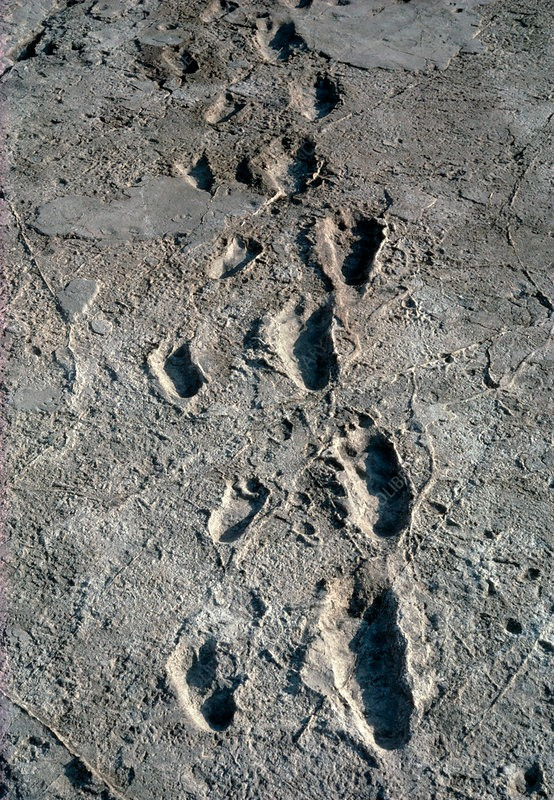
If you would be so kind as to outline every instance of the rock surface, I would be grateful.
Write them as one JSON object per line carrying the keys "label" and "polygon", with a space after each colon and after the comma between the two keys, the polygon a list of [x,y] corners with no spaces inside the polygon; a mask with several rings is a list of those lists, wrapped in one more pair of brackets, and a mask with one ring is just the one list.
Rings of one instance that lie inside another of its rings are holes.
{"label": "rock surface", "polygon": [[1,236],[5,268],[8,491],[2,592],[9,619],[4,638],[2,795],[19,800],[172,800],[220,798],[418,800],[547,798],[553,790],[552,759],[551,408],[550,190],[549,5],[541,0],[351,0],[42,0],[33,3],[4,0],[1,98],[5,167]]}

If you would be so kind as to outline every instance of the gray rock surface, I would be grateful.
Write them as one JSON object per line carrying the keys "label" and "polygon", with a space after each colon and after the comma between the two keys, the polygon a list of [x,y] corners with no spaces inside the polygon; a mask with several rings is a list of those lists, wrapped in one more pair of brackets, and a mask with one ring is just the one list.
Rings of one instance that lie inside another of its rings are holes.
{"label": "gray rock surface", "polygon": [[2,595],[8,616],[4,644],[2,795],[19,800],[171,800],[224,798],[418,800],[547,798],[552,795],[552,581],[551,319],[550,10],[542,0],[378,0],[188,0],[104,0],[24,2],[4,0],[1,94],[5,170],[1,229],[8,317],[5,325],[8,482]]}
{"label": "gray rock surface", "polygon": [[64,289],[57,294],[57,302],[63,314],[70,321],[74,321],[76,317],[85,312],[89,307],[95,298],[99,290],[98,282],[84,278],[77,278],[70,281]]}
{"label": "gray rock surface", "polygon": [[477,38],[481,17],[476,7],[485,5],[492,0],[472,0],[462,3],[451,0],[403,0],[385,3],[381,0],[350,0],[346,3],[324,2],[297,4],[300,8],[293,18],[295,27],[311,49],[325,53],[331,59],[365,69],[375,68],[418,70],[433,67],[445,69],[456,54],[475,52],[482,48]]}

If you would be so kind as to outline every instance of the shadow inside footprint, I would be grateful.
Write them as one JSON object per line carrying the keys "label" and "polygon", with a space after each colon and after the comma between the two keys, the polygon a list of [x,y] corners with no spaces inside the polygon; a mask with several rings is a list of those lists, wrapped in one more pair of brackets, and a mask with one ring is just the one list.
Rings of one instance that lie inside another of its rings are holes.
{"label": "shadow inside footprint", "polygon": [[237,181],[251,187],[259,187],[260,183],[259,179],[254,175],[250,161],[246,156],[239,161],[236,168],[235,177]]}
{"label": "shadow inside footprint", "polygon": [[345,282],[351,286],[362,286],[368,280],[377,254],[385,237],[384,226],[375,219],[363,218],[358,220],[351,233],[353,238],[349,254],[343,262],[342,271]]}
{"label": "shadow inside footprint", "polygon": [[384,749],[391,750],[401,748],[410,739],[410,721],[414,706],[412,694],[405,677],[406,667],[406,649],[405,642],[397,624],[397,599],[391,590],[385,590],[375,598],[363,616],[359,630],[349,646],[356,658],[355,676],[362,694],[364,716],[372,728],[376,743]]}
{"label": "shadow inside footprint", "polygon": [[207,692],[214,682],[216,678],[217,666],[216,643],[215,639],[211,638],[199,649],[198,655],[194,654],[191,666],[187,672],[187,682],[189,686],[197,689],[202,693]]}
{"label": "shadow inside footprint", "polygon": [[337,362],[331,334],[331,327],[333,316],[331,305],[326,305],[313,312],[306,322],[294,346],[293,351],[302,380],[308,389],[315,391],[325,388],[337,370]]}
{"label": "shadow inside footprint", "polygon": [[306,44],[302,38],[296,33],[296,29],[293,22],[285,22],[279,27],[274,36],[269,43],[271,48],[277,52],[277,59],[287,61],[294,49],[306,50]]}
{"label": "shadow inside footprint", "polygon": [[190,174],[197,186],[197,188],[203,191],[212,192],[214,185],[214,176],[207,156],[204,154],[197,161],[190,171]]}
{"label": "shadow inside footprint", "polygon": [[318,74],[315,85],[315,106],[318,119],[325,117],[335,109],[339,102],[340,97],[338,87],[328,76]]}
{"label": "shadow inside footprint", "polygon": [[167,358],[164,367],[165,372],[171,381],[177,394],[183,398],[190,398],[196,395],[202,386],[204,381],[203,377],[199,369],[193,361],[190,352],[189,345],[185,342]]}
{"label": "shadow inside footprint", "polygon": [[365,463],[365,474],[368,492],[378,498],[378,518],[373,529],[377,535],[383,537],[394,537],[399,535],[409,522],[412,498],[410,489],[405,477],[393,446],[382,434],[375,434],[371,439]]}
{"label": "shadow inside footprint", "polygon": [[211,729],[217,731],[222,731],[229,727],[233,720],[237,708],[234,696],[234,692],[239,684],[239,679],[222,678],[220,673],[222,669],[225,675],[224,664],[226,660],[223,651],[223,664],[219,664],[218,653],[218,645],[215,638],[211,637],[200,647],[198,654],[194,654],[192,663],[187,672],[186,676],[187,684],[201,698],[205,698],[200,706],[200,712]]}
{"label": "shadow inside footprint", "polygon": [[201,707],[201,712],[212,729],[220,731],[224,730],[230,726],[232,722],[237,708],[231,688],[224,687],[218,689],[205,701]]}
{"label": "shadow inside footprint", "polygon": [[74,757],[64,766],[64,774],[71,784],[73,788],[82,790],[88,794],[94,792],[94,781],[92,773],[78,757]]}
{"label": "shadow inside footprint", "polygon": [[188,75],[196,73],[199,69],[199,65],[195,58],[188,51],[184,51],[180,57],[180,62],[182,66],[183,73]]}

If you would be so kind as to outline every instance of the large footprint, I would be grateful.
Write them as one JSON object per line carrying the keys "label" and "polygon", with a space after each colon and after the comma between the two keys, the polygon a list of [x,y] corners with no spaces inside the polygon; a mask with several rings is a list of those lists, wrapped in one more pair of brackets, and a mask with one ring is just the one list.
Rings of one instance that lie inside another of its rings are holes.
{"label": "large footprint", "polygon": [[336,218],[328,217],[317,224],[315,232],[316,244],[316,252],[325,273],[337,292],[343,286],[353,287],[362,294],[364,289],[378,270],[380,251],[386,239],[386,226],[381,220],[357,211],[345,211]]}
{"label": "large footprint", "polygon": [[394,447],[384,434],[377,430],[370,418],[361,416],[357,421],[348,425],[334,444],[334,451],[343,469],[336,475],[348,494],[351,518],[367,535],[396,540],[409,522],[411,510],[412,496],[410,485],[403,471]]}
{"label": "large footprint", "polygon": [[310,301],[301,300],[293,306],[289,303],[268,327],[267,338],[280,359],[285,371],[300,388],[312,391],[324,390],[338,375],[338,365],[333,336],[334,321],[333,306],[329,302],[317,307]]}
{"label": "large footprint", "polygon": [[[320,488],[330,501],[327,505],[336,523],[345,526],[353,524],[370,539],[374,555],[372,561],[363,560],[350,578],[336,581],[320,590],[311,637],[301,675],[305,684],[328,700],[347,729],[354,726],[365,744],[374,749],[392,750],[403,746],[410,737],[410,726],[414,705],[412,694],[407,678],[406,645],[398,620],[398,602],[389,578],[388,560],[392,557],[401,534],[410,522],[412,491],[393,445],[368,416],[359,415],[343,427],[330,448],[322,453],[322,462],[332,474]],[[313,472],[312,479],[316,480],[319,473]]]}
{"label": "large footprint", "polygon": [[366,575],[357,573],[353,582],[337,582],[325,590],[319,604],[319,616],[314,634],[307,651],[301,675],[305,684],[328,700],[348,728],[353,723],[364,742],[371,748],[390,750],[400,748],[410,739],[410,722],[414,706],[412,693],[406,679],[406,644],[397,622],[397,599],[392,589]]}

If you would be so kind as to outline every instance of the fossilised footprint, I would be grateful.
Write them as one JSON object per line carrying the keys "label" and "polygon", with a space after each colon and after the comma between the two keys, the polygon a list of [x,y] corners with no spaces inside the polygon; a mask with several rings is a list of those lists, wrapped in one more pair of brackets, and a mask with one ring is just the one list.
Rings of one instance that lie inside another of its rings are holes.
{"label": "fossilised footprint", "polygon": [[209,271],[210,277],[217,278],[224,278],[231,277],[241,271],[253,261],[262,253],[263,249],[259,242],[253,239],[237,236],[226,243],[226,247],[222,255],[214,261]]}
{"label": "fossilised footprint", "polygon": [[232,483],[227,483],[224,492],[221,506],[211,514],[208,523],[208,531],[215,542],[232,543],[239,539],[245,532],[264,505],[269,495],[269,490],[255,478],[245,480],[236,480]]}
{"label": "fossilised footprint", "polygon": [[302,300],[294,309],[285,308],[270,326],[269,336],[274,347],[291,379],[301,387],[313,391],[323,390],[338,374],[338,365],[332,333],[334,315],[332,304],[328,303],[312,311]]}
{"label": "fossilised footprint", "polygon": [[208,158],[204,153],[200,158],[197,159],[187,174],[187,176],[199,190],[208,192],[212,194],[214,189],[215,178]]}
{"label": "fossilised footprint", "polygon": [[337,362],[330,331],[333,313],[329,305],[318,309],[311,314],[302,328],[293,348],[293,353],[298,365],[304,383],[308,389],[315,391],[325,388],[336,372]]}
{"label": "fossilised footprint", "polygon": [[388,750],[400,748],[408,741],[410,734],[410,718],[414,707],[412,694],[406,679],[406,644],[397,624],[397,600],[392,590],[388,589],[377,595],[369,607],[363,613],[357,633],[351,641],[349,647],[355,658],[355,680],[359,687],[364,716],[373,729],[375,741],[381,747]]}
{"label": "fossilised footprint", "polygon": [[324,118],[336,108],[340,101],[340,94],[338,85],[326,74],[318,74],[314,84],[308,86],[302,81],[293,83],[290,88],[291,103],[303,116],[312,121]]}
{"label": "fossilised footprint", "polygon": [[406,477],[403,472],[393,445],[382,434],[377,432],[371,438],[365,464],[365,476],[369,492],[377,498],[379,503],[378,516],[374,529],[376,534],[383,537],[397,537],[408,524],[411,511],[412,496]]}
{"label": "fossilised footprint", "polygon": [[190,52],[178,45],[166,45],[158,46],[137,42],[139,53],[139,62],[149,78],[159,83],[175,80],[182,84],[186,76],[193,74],[199,70],[199,64]]}
{"label": "fossilised footprint", "polygon": [[[232,722],[236,709],[236,705],[233,694],[238,684],[237,679],[228,679],[224,680],[220,678],[222,655],[220,651],[219,659],[215,640],[210,639],[194,654],[192,663],[187,672],[186,679],[191,690],[197,692],[201,699],[200,712],[212,730],[225,730]],[[231,661],[230,666],[234,672],[234,665],[229,655],[225,654],[225,660]]]}
{"label": "fossilised footprint", "polygon": [[340,583],[331,588],[323,598],[317,632],[310,645],[302,671],[302,680],[312,689],[327,697],[339,715],[346,718],[347,724],[353,724],[367,745],[389,750],[401,747],[410,739],[410,722],[414,707],[412,693],[406,678],[406,644],[397,623],[397,600],[391,589],[379,588],[366,606],[367,599],[356,585],[353,590],[347,585]]}
{"label": "fossilised footprint", "polygon": [[183,398],[189,398],[195,396],[199,391],[204,382],[203,376],[199,368],[192,360],[188,343],[184,343],[167,358],[164,366],[164,370],[172,385],[176,393]]}
{"label": "fossilised footprint", "polygon": [[189,343],[185,342],[172,351],[162,345],[148,356],[148,364],[151,374],[157,381],[159,387],[168,399],[189,399],[197,395],[206,380],[205,376],[201,368],[193,359]]}
{"label": "fossilised footprint", "polygon": [[295,24],[291,20],[282,22],[276,29],[272,20],[266,17],[262,17],[257,20],[257,29],[256,41],[265,59],[272,60],[287,61],[294,52],[298,50],[306,50],[306,43],[296,32]]}
{"label": "fossilised footprint", "polygon": [[210,636],[198,650],[189,655],[189,665],[187,669],[185,654],[178,649],[169,659],[166,666],[169,679],[176,693],[181,705],[198,727],[205,730],[218,731],[226,730],[232,723],[237,709],[234,694],[242,679],[237,677],[235,659],[225,646]]}
{"label": "fossilised footprint", "polygon": [[362,218],[355,223],[351,231],[351,242],[349,252],[342,265],[342,272],[346,283],[351,286],[360,286],[368,281],[377,254],[384,239],[383,226],[374,219]]}
{"label": "fossilised footprint", "polygon": [[205,113],[205,118],[208,123],[212,125],[222,124],[228,121],[237,114],[245,107],[245,103],[236,100],[231,92],[225,92],[218,97],[212,106],[207,109]]}
{"label": "fossilised footprint", "polygon": [[331,280],[334,286],[339,286],[341,282],[349,286],[356,287],[361,290],[376,271],[378,263],[377,258],[386,237],[386,228],[384,223],[376,219],[357,213],[345,212],[338,221],[328,218],[318,223],[316,230],[316,253],[326,274]]}
{"label": "fossilised footprint", "polygon": [[338,480],[346,490],[351,517],[360,529],[384,538],[396,538],[409,523],[412,500],[412,495],[409,483],[400,463],[393,445],[381,432],[377,431],[368,417],[360,418],[359,424],[351,424],[335,444],[335,452],[338,460],[344,469],[337,473]]}
{"label": "fossilised footprint", "polygon": [[317,118],[322,118],[326,116],[334,110],[340,101],[340,94],[338,86],[333,80],[326,75],[318,74],[315,85],[315,105]]}

